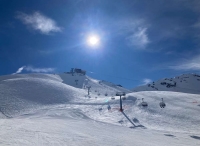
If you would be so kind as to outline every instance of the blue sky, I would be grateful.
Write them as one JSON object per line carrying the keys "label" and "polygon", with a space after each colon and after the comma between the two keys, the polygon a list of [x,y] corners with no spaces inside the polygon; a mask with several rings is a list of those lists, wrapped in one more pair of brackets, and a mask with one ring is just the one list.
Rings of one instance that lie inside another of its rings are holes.
{"label": "blue sky", "polygon": [[[53,73],[61,73],[69,70],[73,67],[86,70],[89,76],[102,80],[106,80],[130,88],[147,83],[153,80],[157,80],[161,78],[170,77],[185,73],[199,73],[200,69],[200,9],[200,0],[107,0],[44,0],[32,1],[22,0],[18,1],[14,0],[0,0],[0,75],[4,75],[16,73],[30,73],[34,72]],[[87,44],[87,36],[92,33],[98,35],[100,39],[99,45],[96,48]]]}

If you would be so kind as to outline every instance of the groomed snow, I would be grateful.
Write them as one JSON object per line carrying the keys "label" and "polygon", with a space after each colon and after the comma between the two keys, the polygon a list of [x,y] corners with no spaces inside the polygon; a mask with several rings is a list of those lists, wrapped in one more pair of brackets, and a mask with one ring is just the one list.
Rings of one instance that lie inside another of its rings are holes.
{"label": "groomed snow", "polygon": [[[127,94],[123,103],[124,113],[139,127],[133,128],[128,128],[133,125],[119,112],[119,97],[114,96],[115,92],[122,91],[130,92],[122,87],[117,87],[113,84],[104,81],[99,83],[99,81],[85,76],[87,80],[87,84],[91,86],[91,91],[89,97],[87,94],[87,89],[82,89],[73,87],[66,84],[65,77],[55,74],[23,74],[19,75],[1,76],[0,81],[0,145],[36,145],[40,146],[47,145],[89,145],[113,145],[142,146],[146,145],[151,146],[177,146],[190,145],[195,146],[200,145],[200,119],[199,115],[200,103],[200,95],[196,94],[181,93],[165,91],[151,91],[132,93]],[[146,109],[140,105],[142,97],[149,104]],[[163,109],[159,108],[159,104],[163,97],[167,106]],[[111,110],[106,109],[109,104],[111,106]]]}

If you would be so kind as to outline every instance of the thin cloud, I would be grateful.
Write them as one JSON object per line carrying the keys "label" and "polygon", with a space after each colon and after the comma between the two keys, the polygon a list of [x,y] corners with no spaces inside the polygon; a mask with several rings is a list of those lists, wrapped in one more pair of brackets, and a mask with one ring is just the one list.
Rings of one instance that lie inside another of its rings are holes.
{"label": "thin cloud", "polygon": [[141,48],[144,49],[149,42],[150,42],[146,31],[147,31],[147,28],[138,28],[138,30],[134,32],[131,36],[127,37],[126,40],[128,41],[128,45],[133,46],[134,46],[141,49]]}
{"label": "thin cloud", "polygon": [[142,83],[143,81],[143,85],[144,85],[148,84],[152,82],[152,80],[150,79],[144,78],[146,79],[143,79]]}
{"label": "thin cloud", "polygon": [[24,66],[20,67],[14,74],[13,72],[13,76],[15,74],[21,73],[25,67],[26,66]]}
{"label": "thin cloud", "polygon": [[16,74],[20,73],[24,70],[29,72],[42,73],[54,72],[56,70],[53,68],[37,68],[30,66],[24,66],[20,67],[14,74],[13,72],[13,75]]}
{"label": "thin cloud", "polygon": [[61,31],[61,28],[57,26],[55,21],[50,18],[47,17],[38,12],[34,12],[34,13],[29,15],[22,12],[18,12],[17,18],[22,21],[22,22],[28,26],[30,26],[32,29],[40,31],[43,34],[49,34],[51,32],[57,32]]}
{"label": "thin cloud", "polygon": [[141,19],[133,18],[135,19],[131,18],[129,19],[125,18],[125,20],[123,17],[123,19],[115,21],[113,20],[115,23],[111,25],[114,25],[119,32],[117,33],[122,35],[125,34],[125,35],[130,34],[136,32],[141,26],[145,27],[146,25],[146,24],[145,20]]}
{"label": "thin cloud", "polygon": [[128,45],[135,48],[136,49],[145,49],[145,48],[150,42],[149,37],[147,33],[147,29],[149,26],[144,19],[133,18],[127,19],[128,18],[121,20],[119,20],[117,24],[116,22],[116,26],[118,29],[118,34],[121,35],[125,35],[125,39]]}
{"label": "thin cloud", "polygon": [[55,69],[53,68],[35,68],[31,66],[28,66],[24,69],[27,71],[39,73],[46,73],[55,71]]}
{"label": "thin cloud", "polygon": [[169,66],[170,69],[177,70],[186,70],[184,71],[191,70],[200,70],[200,55],[197,56],[193,58],[194,59],[189,60],[179,63],[178,64],[173,66]]}

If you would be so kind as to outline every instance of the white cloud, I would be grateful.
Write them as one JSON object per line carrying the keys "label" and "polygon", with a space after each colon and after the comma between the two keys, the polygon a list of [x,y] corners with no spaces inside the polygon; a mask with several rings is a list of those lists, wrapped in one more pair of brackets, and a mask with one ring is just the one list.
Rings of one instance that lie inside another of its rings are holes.
{"label": "white cloud", "polygon": [[142,83],[143,81],[143,85],[144,85],[148,84],[152,82],[152,80],[150,79],[144,78],[146,79],[143,79]]}
{"label": "white cloud", "polygon": [[189,60],[185,61],[182,62],[177,64],[178,65],[170,66],[169,67],[170,69],[177,70],[200,70],[200,55],[196,56],[193,58]]}
{"label": "white cloud", "polygon": [[46,73],[55,71],[55,69],[53,68],[35,68],[31,66],[24,66],[20,67],[15,73],[12,74],[17,74],[22,72],[24,70],[30,72],[42,73]]}
{"label": "white cloud", "polygon": [[[132,18],[122,18],[116,21],[117,20],[113,20],[112,24],[113,28],[115,28],[116,34],[114,35],[120,35],[124,37],[126,42],[128,46],[130,46],[135,49],[145,49],[145,48],[149,42],[150,43],[149,37],[147,33],[148,28],[150,27],[150,23],[147,23],[146,20],[139,18],[134,17],[136,18],[130,17]],[[113,22],[114,22],[116,23],[113,24]]]}
{"label": "white cloud", "polygon": [[13,72],[13,76],[15,74],[21,73],[25,67],[26,66],[24,66],[20,67],[14,74]]}
{"label": "white cloud", "polygon": [[146,32],[147,28],[138,28],[138,30],[133,33],[133,34],[126,38],[128,42],[129,45],[134,46],[141,49],[141,48],[144,49],[149,42],[150,42],[148,36]]}
{"label": "white cloud", "polygon": [[51,32],[57,32],[61,31],[61,28],[57,26],[55,21],[45,16],[38,12],[35,12],[31,15],[26,14],[21,12],[19,12],[17,16],[18,20],[19,19],[25,24],[29,26],[35,30],[37,30],[44,34],[49,34]]}
{"label": "white cloud", "polygon": [[56,70],[53,68],[35,68],[31,66],[28,66],[24,69],[27,71],[40,73],[41,72],[43,73],[52,72]]}

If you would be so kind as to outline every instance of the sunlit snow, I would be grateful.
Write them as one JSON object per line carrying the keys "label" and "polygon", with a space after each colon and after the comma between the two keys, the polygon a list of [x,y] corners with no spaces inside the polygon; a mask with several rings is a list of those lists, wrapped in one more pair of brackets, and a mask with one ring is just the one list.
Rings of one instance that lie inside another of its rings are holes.
{"label": "sunlit snow", "polygon": [[[64,74],[21,74],[4,76],[0,76],[0,139],[1,145],[49,145],[76,145],[84,146],[104,145],[142,146],[146,145],[151,146],[185,146],[189,145],[196,146],[200,145],[200,94],[187,93],[168,91],[145,91],[133,93],[126,89],[106,81],[95,80],[87,76]],[[123,106],[124,112],[137,127],[134,127],[119,110],[119,97],[115,96],[116,92],[125,92],[127,93],[123,100]],[[166,103],[166,107],[161,109],[159,105],[162,97]],[[148,103],[148,107],[141,107],[142,97]],[[92,86],[88,96],[88,86]],[[108,105],[112,108],[108,111]]]}

